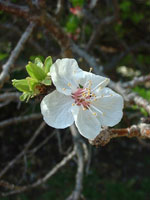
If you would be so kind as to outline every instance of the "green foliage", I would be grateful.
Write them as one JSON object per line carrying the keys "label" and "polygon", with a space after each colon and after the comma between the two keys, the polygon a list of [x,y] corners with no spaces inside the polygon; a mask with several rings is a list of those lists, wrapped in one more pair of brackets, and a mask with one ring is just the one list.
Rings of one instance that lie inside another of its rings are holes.
{"label": "green foliage", "polygon": [[51,56],[49,56],[45,59],[44,66],[44,70],[46,74],[50,71],[50,68],[52,64],[52,60]]}
{"label": "green foliage", "polygon": [[124,1],[119,5],[121,12],[121,18],[124,20],[128,19],[132,21],[134,24],[138,24],[144,17],[143,13],[138,13],[133,11],[132,5],[133,5],[132,1]]}
{"label": "green foliage", "polygon": [[29,75],[29,77],[24,78],[26,79],[16,80],[17,79],[12,80],[12,82],[13,86],[17,88],[20,91],[24,93],[20,96],[20,100],[22,101],[26,101],[26,102],[31,98],[39,94],[40,93],[39,88],[40,86],[41,88],[41,84],[48,86],[51,85],[51,80],[48,74],[49,71],[52,64],[52,59],[49,55],[49,57],[47,57],[44,63],[44,65],[40,58],[36,57],[34,63],[30,62],[27,64],[26,69]]}
{"label": "green foliage", "polygon": [[144,98],[148,100],[150,100],[150,90],[144,88],[139,86],[135,86],[137,87],[133,88],[133,91],[137,93]]}
{"label": "green foliage", "polygon": [[0,61],[3,60],[8,57],[8,54],[6,53],[0,53]]}
{"label": "green foliage", "polygon": [[149,65],[150,65],[150,56],[148,55],[138,54],[137,59],[139,63],[144,64],[142,63]]}
{"label": "green foliage", "polygon": [[125,12],[129,12],[131,9],[131,3],[132,5],[131,1],[123,1],[119,6],[121,11]]}
{"label": "green foliage", "polygon": [[[150,99],[150,90],[148,90],[144,88],[137,86],[132,90],[137,93],[141,96],[149,101]],[[133,105],[132,108],[136,110],[139,109],[140,109],[141,113],[146,117],[148,116],[148,115],[147,111],[143,108],[140,107],[140,108],[136,105]]]}
{"label": "green foliage", "polygon": [[73,4],[74,8],[76,6],[80,6],[80,7],[84,5],[85,1],[86,0],[71,0],[69,1]]}
{"label": "green foliage", "polygon": [[132,21],[136,24],[138,24],[144,17],[145,16],[141,13],[132,13],[131,18]]}
{"label": "green foliage", "polygon": [[32,78],[40,81],[45,79],[46,77],[46,73],[43,71],[45,70],[40,67],[35,63],[29,62],[29,63],[26,67],[26,69],[28,73]]}
{"label": "green foliage", "polygon": [[70,15],[68,18],[66,25],[66,31],[72,33],[74,33],[79,26],[80,21],[78,17],[74,15]]}

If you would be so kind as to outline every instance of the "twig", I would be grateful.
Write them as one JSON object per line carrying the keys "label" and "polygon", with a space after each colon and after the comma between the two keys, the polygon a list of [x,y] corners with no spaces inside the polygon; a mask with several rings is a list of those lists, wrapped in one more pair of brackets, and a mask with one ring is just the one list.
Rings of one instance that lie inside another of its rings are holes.
{"label": "twig", "polygon": [[[13,188],[16,189],[7,193],[2,193],[2,196],[6,196],[19,193],[29,190],[38,186],[44,183],[45,182],[52,176],[62,167],[75,156],[76,152],[75,148],[74,150],[65,157],[63,158],[61,162],[60,162],[45,175],[44,177],[39,179],[35,182],[29,185],[23,186],[14,186],[13,184]],[[0,183],[0,185],[2,185],[4,184],[1,184],[1,180]],[[8,184],[8,186],[10,185],[11,187],[11,184]]]}
{"label": "twig", "polygon": [[57,7],[55,11],[55,14],[57,15],[56,18],[57,16],[57,20],[60,16],[62,12],[63,8],[63,4],[64,0],[57,0]]}
{"label": "twig", "polygon": [[122,129],[106,129],[102,130],[100,134],[92,141],[89,142],[93,145],[99,146],[103,146],[110,142],[110,141],[112,138],[125,137],[130,137],[128,138],[136,137],[144,139],[148,138],[149,140],[150,138],[150,124],[141,123],[138,125],[132,125],[131,127]]}
{"label": "twig", "polygon": [[8,80],[9,76],[9,72],[11,67],[13,67],[14,63],[19,55],[24,46],[26,42],[29,38],[32,32],[34,27],[35,27],[35,23],[31,22],[21,37],[13,51],[12,51],[10,56],[8,60],[2,67],[3,70],[2,71],[0,75],[0,88],[1,88],[6,80]]}
{"label": "twig", "polygon": [[91,48],[95,43],[97,39],[98,38],[102,28],[104,25],[107,25],[114,22],[115,21],[115,17],[113,16],[109,16],[105,18],[101,21],[99,23],[96,27],[95,25],[95,28],[93,32],[87,45],[86,48],[87,52],[90,48],[91,50]]}
{"label": "twig", "polygon": [[78,167],[76,177],[76,184],[73,192],[72,193],[66,200],[79,200],[80,196],[81,196],[82,186],[83,177],[84,165],[84,159],[82,146],[80,142],[80,136],[74,124],[70,127],[71,132],[74,142],[75,147],[78,160],[77,165],[78,163]]}
{"label": "twig", "polygon": [[56,130],[55,130],[47,137],[38,145],[29,151],[28,152],[28,153],[33,154],[35,153],[44,145],[56,134]]}
{"label": "twig", "polygon": [[90,5],[89,3],[89,8],[91,9],[95,9],[94,8],[96,5],[98,1],[99,0],[91,0]]}
{"label": "twig", "polygon": [[24,116],[16,117],[2,121],[0,123],[0,128],[3,128],[12,124],[15,124],[28,121],[33,120],[41,119],[42,117],[42,115],[40,114],[32,114],[30,115]]}
{"label": "twig", "polygon": [[5,92],[7,93],[0,94],[0,102],[7,101],[18,101],[19,99],[20,93],[18,92]]}
{"label": "twig", "polygon": [[0,10],[3,10],[12,14],[18,15],[16,16],[27,17],[25,18],[29,17],[29,11],[28,7],[23,6],[19,6],[15,4],[14,4],[1,0],[0,3]]}
{"label": "twig", "polygon": [[148,113],[150,116],[150,105],[149,101],[148,101],[142,97],[137,95],[136,93],[129,93],[128,98],[131,103],[133,102],[140,107],[143,107]]}
{"label": "twig", "polygon": [[144,76],[136,77],[132,80],[124,83],[122,84],[124,88],[132,88],[140,84],[142,84],[148,81],[150,81],[150,75],[146,75],[148,76]]}
{"label": "twig", "polygon": [[[28,41],[31,46],[38,52],[46,57],[48,54],[47,50],[45,49],[41,46],[35,41],[34,42],[34,38],[32,36]],[[0,28],[4,28],[8,30],[12,30],[11,31],[12,34],[12,31],[18,35],[20,36],[22,33],[19,29],[18,27],[14,26],[14,24],[10,24],[6,23],[8,24],[0,24]]]}
{"label": "twig", "polygon": [[0,178],[15,164],[26,152],[32,144],[36,138],[40,133],[41,131],[45,126],[45,122],[42,122],[41,124],[35,132],[34,134],[29,141],[25,146],[25,147],[14,159],[10,161],[7,165],[0,173]]}

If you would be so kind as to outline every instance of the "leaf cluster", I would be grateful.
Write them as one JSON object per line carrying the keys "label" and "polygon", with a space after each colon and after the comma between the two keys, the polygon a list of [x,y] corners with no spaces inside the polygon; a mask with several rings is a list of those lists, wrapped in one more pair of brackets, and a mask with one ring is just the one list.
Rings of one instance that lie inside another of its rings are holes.
{"label": "leaf cluster", "polygon": [[15,79],[13,80],[12,81],[13,86],[17,88],[20,91],[24,93],[20,96],[20,100],[28,102],[30,98],[32,98],[40,94],[40,87],[44,85],[45,86],[50,86],[51,84],[51,79],[48,73],[49,73],[51,65],[52,65],[52,59],[50,56],[45,59],[44,64],[39,57],[35,58],[34,63],[33,62],[29,62],[26,66],[26,70],[29,76],[24,79],[18,80]]}

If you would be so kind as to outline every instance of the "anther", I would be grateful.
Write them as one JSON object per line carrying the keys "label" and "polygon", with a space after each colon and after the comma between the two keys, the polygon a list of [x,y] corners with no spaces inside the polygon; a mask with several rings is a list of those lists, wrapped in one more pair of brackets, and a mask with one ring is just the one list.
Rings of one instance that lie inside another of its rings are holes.
{"label": "anther", "polygon": [[89,72],[92,72],[93,68],[90,68]]}
{"label": "anther", "polygon": [[75,103],[72,103],[72,106],[75,106]]}
{"label": "anther", "polygon": [[68,83],[68,86],[71,87],[71,83]]}
{"label": "anther", "polygon": [[95,112],[91,113],[95,116],[97,116],[97,113]]}
{"label": "anther", "polygon": [[67,90],[65,89],[67,88],[62,88],[63,91]]}

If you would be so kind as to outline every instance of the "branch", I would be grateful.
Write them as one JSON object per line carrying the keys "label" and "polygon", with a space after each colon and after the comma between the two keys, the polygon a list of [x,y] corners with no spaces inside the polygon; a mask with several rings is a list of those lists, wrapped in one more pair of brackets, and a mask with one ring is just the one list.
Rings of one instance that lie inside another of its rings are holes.
{"label": "branch", "polygon": [[6,101],[10,100],[8,101],[18,101],[19,99],[20,93],[18,92],[6,92],[8,93],[0,94],[0,102]]}
{"label": "branch", "polygon": [[29,141],[25,146],[25,147],[14,159],[10,161],[6,167],[0,172],[0,178],[15,164],[26,152],[32,144],[36,138],[40,133],[41,131],[45,126],[45,122],[42,122],[41,124],[35,132],[34,134]]}
{"label": "branch", "polygon": [[148,81],[150,81],[150,74],[148,75],[139,77],[135,77],[133,80],[126,82],[122,84],[124,88],[132,88],[140,84],[142,84]]}
{"label": "branch", "polygon": [[79,200],[80,196],[81,196],[82,186],[83,177],[84,165],[84,159],[82,146],[80,142],[81,142],[80,140],[80,136],[74,124],[70,127],[71,132],[74,142],[75,147],[78,160],[77,165],[78,163],[78,167],[76,177],[76,184],[73,192],[72,193],[66,200]]}
{"label": "branch", "polygon": [[[75,156],[76,152],[74,149],[70,154],[63,158],[61,162],[60,162],[45,175],[44,177],[39,179],[35,182],[29,185],[23,186],[17,186],[13,185],[13,188],[16,189],[12,191],[7,193],[2,193],[2,196],[6,196],[19,193],[29,190],[33,188],[37,187],[45,182],[51,177],[62,167]],[[3,186],[4,181],[0,181],[0,185]],[[10,189],[11,188],[11,184],[10,184],[7,183],[8,187],[10,185]]]}
{"label": "branch", "polygon": [[144,139],[148,138],[149,140],[150,138],[150,124],[141,123],[138,125],[132,125],[131,127],[122,129],[106,129],[102,130],[100,134],[92,141],[88,141],[93,145],[99,146],[103,146],[110,142],[110,141],[112,138],[125,137],[130,137],[128,138],[136,137]]}
{"label": "branch", "polygon": [[32,32],[34,27],[35,27],[35,25],[32,21],[25,31],[21,37],[13,51],[12,51],[10,56],[8,60],[2,67],[3,70],[2,71],[0,75],[0,88],[1,88],[6,80],[8,80],[9,76],[9,72],[11,67],[13,67],[14,63],[22,50],[23,50],[23,48],[26,42],[29,38]]}
{"label": "branch", "polygon": [[29,151],[27,151],[31,154],[34,154],[35,153],[43,146],[56,134],[56,128],[52,133],[47,136],[49,137],[47,137],[40,143],[35,147]]}
{"label": "branch", "polygon": [[23,6],[19,6],[15,4],[10,3],[6,1],[1,0],[0,3],[0,10],[1,10],[5,11],[11,14],[15,14],[15,15],[27,18],[29,17],[29,9],[27,7]]}
{"label": "branch", "polygon": [[32,114],[30,115],[24,116],[16,117],[2,121],[0,123],[0,128],[3,128],[10,125],[19,123],[28,121],[33,120],[41,119],[42,117],[42,115],[40,114]]}

